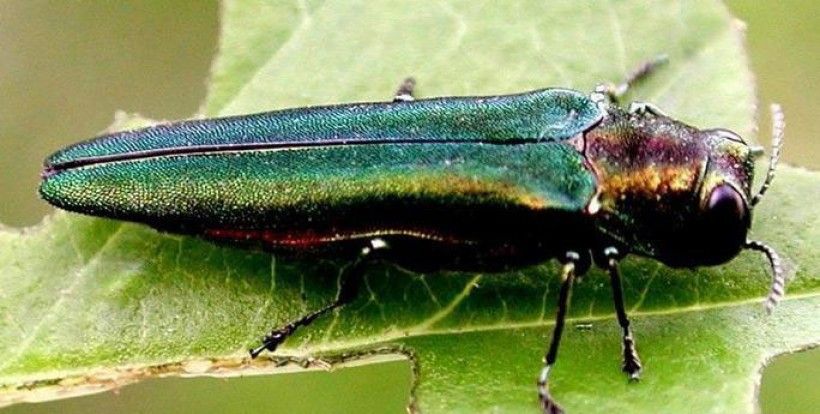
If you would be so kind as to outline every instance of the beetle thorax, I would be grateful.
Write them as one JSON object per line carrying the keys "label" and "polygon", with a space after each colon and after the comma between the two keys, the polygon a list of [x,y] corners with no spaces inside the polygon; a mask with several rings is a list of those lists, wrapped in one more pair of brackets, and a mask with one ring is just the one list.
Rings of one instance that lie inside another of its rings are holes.
{"label": "beetle thorax", "polygon": [[629,114],[616,110],[610,112],[601,124],[586,134],[586,156],[596,173],[599,186],[598,199],[601,208],[595,214],[599,230],[606,236],[639,254],[659,257],[676,235],[697,213],[697,200],[699,187],[708,162],[708,150],[697,138],[698,130],[666,117],[647,114]]}

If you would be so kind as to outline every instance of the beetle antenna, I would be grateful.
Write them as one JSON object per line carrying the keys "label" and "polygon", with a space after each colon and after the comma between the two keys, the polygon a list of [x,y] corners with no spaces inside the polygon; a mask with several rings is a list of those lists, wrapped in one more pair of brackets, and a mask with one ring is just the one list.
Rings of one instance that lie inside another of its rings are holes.
{"label": "beetle antenna", "polygon": [[785,126],[785,121],[784,114],[779,104],[771,104],[772,121],[772,151],[768,168],[765,180],[763,184],[756,195],[752,198],[751,203],[752,206],[756,205],[761,199],[768,189],[775,176],[775,172],[779,159],[783,142]]}
{"label": "beetle antenna", "polygon": [[761,252],[767,257],[773,272],[771,288],[766,300],[765,307],[767,313],[771,314],[774,309],[785,294],[785,288],[786,276],[782,264],[782,260],[776,251],[771,247],[761,242],[748,239],[744,245],[744,248]]}

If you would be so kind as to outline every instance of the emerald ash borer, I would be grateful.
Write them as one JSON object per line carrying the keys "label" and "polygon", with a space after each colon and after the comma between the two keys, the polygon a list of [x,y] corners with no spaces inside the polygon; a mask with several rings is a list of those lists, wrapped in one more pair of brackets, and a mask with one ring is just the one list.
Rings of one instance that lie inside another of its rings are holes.
{"label": "emerald ash borer", "polygon": [[653,70],[661,60],[645,63],[620,85],[601,85],[590,94],[558,88],[497,96],[414,99],[412,78],[402,83],[393,102],[361,103],[290,109],[226,118],[189,120],[105,135],[64,148],[45,160],[40,193],[51,204],[70,211],[142,223],[166,232],[198,236],[215,242],[261,249],[284,255],[349,258],[336,298],[324,307],[271,331],[251,353],[254,358],[265,350],[273,351],[296,330],[355,298],[367,264],[378,259],[418,272],[449,270],[492,272],[531,265],[554,259],[563,263],[555,328],[537,384],[542,410],[560,412],[548,391],[548,374],[555,361],[574,279],[595,264],[609,272],[616,316],[622,330],[623,368],[630,378],[637,378],[642,368],[624,305],[618,263],[627,253],[652,258],[672,267],[714,266],[730,261],[744,248],[763,252],[774,273],[766,307],[771,310],[783,294],[785,277],[775,250],[760,242],[747,239],[753,209],[772,181],[782,141],[784,122],[781,110],[773,104],[773,151],[764,185],[753,194],[754,159],[763,152],[726,129],[698,129],[666,115],[651,104],[635,103],[623,110],[617,101],[626,90]]}

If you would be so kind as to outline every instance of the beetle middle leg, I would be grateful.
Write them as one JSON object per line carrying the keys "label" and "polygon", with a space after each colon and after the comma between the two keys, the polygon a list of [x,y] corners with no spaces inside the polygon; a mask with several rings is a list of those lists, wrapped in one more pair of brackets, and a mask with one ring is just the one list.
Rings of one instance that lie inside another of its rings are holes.
{"label": "beetle middle leg", "polygon": [[261,345],[249,350],[250,356],[254,359],[265,350],[273,351],[300,327],[307,326],[319,317],[356,299],[367,265],[379,256],[381,252],[388,249],[387,243],[381,239],[373,239],[361,251],[356,259],[342,271],[340,286],[336,297],[332,302],[317,310],[307,314],[277,329],[273,330],[263,338]]}
{"label": "beetle middle leg", "polygon": [[657,70],[662,65],[668,63],[668,56],[663,54],[643,63],[634,70],[619,84],[609,83],[598,85],[595,90],[595,92],[603,95],[610,103],[619,104],[621,99],[628,91],[631,87],[647,78]]}
{"label": "beetle middle leg", "polygon": [[416,82],[413,77],[407,77],[402,81],[394,95],[393,102],[411,102],[415,100],[414,93]]}
{"label": "beetle middle leg", "polygon": [[609,274],[614,304],[618,321],[622,331],[622,351],[623,355],[622,370],[629,376],[630,380],[638,380],[642,368],[640,359],[638,355],[633,334],[630,327],[630,323],[625,310],[622,286],[620,272],[618,266],[619,253],[615,248],[609,247],[604,250],[604,255],[606,259],[606,268]]}
{"label": "beetle middle leg", "polygon": [[562,281],[559,294],[559,298],[552,338],[544,360],[544,365],[539,376],[537,384],[539,400],[544,413],[555,414],[564,413],[561,408],[550,395],[548,385],[550,372],[556,361],[559,346],[564,326],[566,314],[569,306],[572,286],[576,275],[576,268],[580,261],[580,255],[575,252],[567,252],[562,270],[561,279]]}

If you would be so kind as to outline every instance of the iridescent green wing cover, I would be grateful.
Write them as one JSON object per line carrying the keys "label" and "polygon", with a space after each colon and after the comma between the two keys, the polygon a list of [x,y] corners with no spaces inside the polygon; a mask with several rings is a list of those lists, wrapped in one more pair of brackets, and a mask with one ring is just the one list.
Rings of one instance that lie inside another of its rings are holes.
{"label": "iridescent green wing cover", "polygon": [[504,145],[431,143],[427,144],[384,144],[364,146],[338,146],[291,150],[252,151],[189,156],[171,156],[102,164],[63,171],[47,179],[40,188],[44,196],[61,207],[90,214],[146,222],[186,223],[193,226],[203,223],[210,226],[247,228],[316,226],[318,219],[333,213],[339,221],[352,210],[379,210],[386,203],[404,203],[417,206],[445,205],[466,210],[485,204],[516,205],[539,209],[580,210],[591,197],[594,183],[580,156],[571,146],[555,143]]}
{"label": "iridescent green wing cover", "polygon": [[479,97],[447,97],[395,103],[366,103],[291,109],[258,114],[216,119],[195,120],[159,125],[147,129],[117,133],[76,144],[54,154],[45,161],[46,168],[81,162],[88,159],[190,150],[199,146],[205,150],[226,147],[256,147],[268,145],[303,144],[318,144],[330,142],[370,142],[375,140],[476,141],[504,142],[565,140],[587,129],[602,118],[601,110],[585,95],[576,91],[561,89],[545,89],[514,95]]}
{"label": "iridescent green wing cover", "polygon": [[543,211],[580,212],[595,191],[595,179],[587,169],[582,156],[564,141],[598,121],[600,115],[594,105],[580,93],[561,90],[547,90],[518,95],[486,98],[443,98],[412,103],[364,104],[291,110],[236,118],[184,122],[107,136],[68,148],[49,159],[40,193],[55,205],[73,211],[146,223],[155,227],[196,234],[215,229],[261,229],[288,232],[316,232],[326,238],[353,233],[389,232],[430,235],[444,232],[446,237],[481,237],[488,220],[526,225],[521,218]]}

